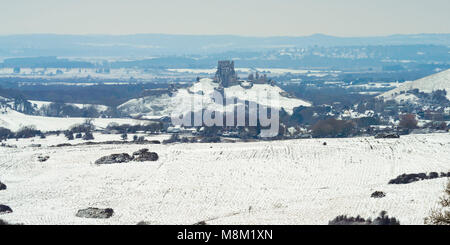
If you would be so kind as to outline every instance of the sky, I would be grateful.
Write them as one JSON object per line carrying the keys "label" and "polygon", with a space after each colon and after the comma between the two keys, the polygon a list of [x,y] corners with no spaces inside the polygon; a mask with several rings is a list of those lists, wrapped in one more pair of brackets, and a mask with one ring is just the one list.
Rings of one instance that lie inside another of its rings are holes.
{"label": "sky", "polygon": [[378,36],[396,34],[439,33],[450,33],[450,0],[221,0],[87,0],[16,0],[0,3],[2,10],[0,16],[0,35],[40,33],[71,34],[126,34],[149,33],[184,34],[228,34],[250,36],[304,36],[318,33],[337,36]]}

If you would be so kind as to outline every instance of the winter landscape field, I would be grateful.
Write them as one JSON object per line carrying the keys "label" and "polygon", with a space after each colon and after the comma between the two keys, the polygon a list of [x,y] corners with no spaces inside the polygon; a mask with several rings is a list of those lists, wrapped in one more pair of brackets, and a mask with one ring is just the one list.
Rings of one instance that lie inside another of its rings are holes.
{"label": "winter landscape field", "polygon": [[[151,224],[192,224],[202,221],[211,224],[324,224],[340,214],[375,218],[383,209],[404,224],[423,224],[431,209],[437,206],[438,199],[446,182],[446,178],[424,180],[406,184],[388,184],[389,180],[404,173],[445,172],[449,170],[450,148],[450,135],[448,134],[411,135],[396,139],[377,139],[366,137],[342,139],[314,139],[237,143],[150,145],[129,144],[123,145],[91,145],[50,147],[65,140],[63,136],[31,139],[19,143],[17,148],[0,147],[0,179],[8,185],[8,189],[0,192],[0,199],[15,211],[0,217],[8,222],[28,224],[136,224],[142,221]],[[157,162],[134,162],[104,165],[98,165],[94,163],[99,157],[115,153],[133,152],[146,147],[160,155]],[[108,219],[85,219],[74,216],[78,210],[87,207],[113,208],[116,214]],[[371,193],[381,191],[387,195],[383,198],[372,198]],[[51,157],[44,162],[38,161],[38,157],[43,155]],[[30,147],[31,143],[43,145],[41,147]]]}
{"label": "winter landscape field", "polygon": [[[250,0],[234,1],[212,0],[130,0],[126,1],[88,0],[17,0],[2,4],[0,32],[0,236],[21,225],[151,225],[144,241],[161,238],[165,241],[190,239],[208,242],[207,234],[228,230],[223,240],[277,240],[282,237],[306,240],[300,231],[311,229],[314,240],[321,236],[316,231],[336,229],[337,225],[356,225],[347,230],[360,232],[356,226],[416,225],[450,225],[450,24],[450,0],[350,0],[334,1]],[[121,231],[116,234],[108,227],[104,236],[90,228],[101,239],[118,235],[129,238]],[[405,237],[417,236],[410,227],[400,227],[409,233]],[[366,238],[386,239],[383,235],[372,234]],[[86,240],[87,233],[78,232],[76,236]],[[348,234],[348,240],[361,241]],[[255,233],[271,235],[254,237]]]}

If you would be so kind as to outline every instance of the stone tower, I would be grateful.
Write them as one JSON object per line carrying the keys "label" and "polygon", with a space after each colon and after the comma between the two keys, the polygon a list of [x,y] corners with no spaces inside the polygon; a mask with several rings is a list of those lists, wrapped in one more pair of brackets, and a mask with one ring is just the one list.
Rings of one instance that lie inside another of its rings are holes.
{"label": "stone tower", "polygon": [[234,69],[234,61],[231,61],[226,60],[222,61],[218,61],[218,66],[217,71],[215,75],[215,79],[214,80],[219,83],[222,87],[228,87],[237,84],[237,77],[236,73]]}

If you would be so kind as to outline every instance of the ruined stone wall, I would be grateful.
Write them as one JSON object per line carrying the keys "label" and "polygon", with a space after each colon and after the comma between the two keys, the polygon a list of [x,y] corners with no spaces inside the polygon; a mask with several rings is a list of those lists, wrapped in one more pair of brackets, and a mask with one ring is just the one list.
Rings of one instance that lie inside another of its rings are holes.
{"label": "ruined stone wall", "polygon": [[236,73],[234,69],[234,61],[230,61],[224,60],[226,61],[219,61],[217,71],[215,75],[215,79],[213,79],[221,85],[221,86],[226,87],[232,86],[238,84],[237,77]]}

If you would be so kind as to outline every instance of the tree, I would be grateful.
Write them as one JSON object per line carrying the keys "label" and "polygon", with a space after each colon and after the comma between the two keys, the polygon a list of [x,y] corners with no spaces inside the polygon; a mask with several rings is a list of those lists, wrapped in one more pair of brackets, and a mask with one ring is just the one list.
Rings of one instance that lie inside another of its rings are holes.
{"label": "tree", "polygon": [[404,114],[400,116],[400,121],[399,126],[402,128],[409,129],[413,129],[417,128],[418,120],[417,122],[416,118],[414,114]]}
{"label": "tree", "polygon": [[73,140],[74,138],[73,133],[70,131],[65,131],[64,133],[65,137],[69,140]]}
{"label": "tree", "polygon": [[330,118],[328,119],[319,121],[311,127],[313,137],[345,137],[355,132],[356,127],[354,122],[343,120],[338,120],[334,118]]}
{"label": "tree", "polygon": [[93,134],[90,132],[86,132],[83,137],[83,140],[93,140],[94,138]]}
{"label": "tree", "polygon": [[11,130],[8,129],[3,127],[0,127],[0,141],[4,139],[8,139],[8,138],[12,137],[13,133],[12,134]]}
{"label": "tree", "polygon": [[27,126],[20,128],[16,133],[16,138],[29,138],[34,137],[37,135],[43,134],[40,132],[42,131],[37,130],[35,126]]}
{"label": "tree", "polygon": [[122,140],[125,141],[128,139],[128,136],[126,132],[122,134],[121,137]]}

